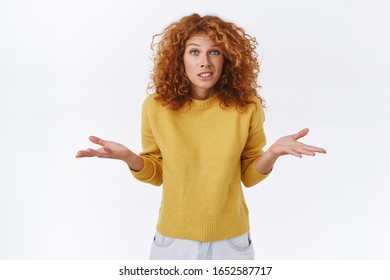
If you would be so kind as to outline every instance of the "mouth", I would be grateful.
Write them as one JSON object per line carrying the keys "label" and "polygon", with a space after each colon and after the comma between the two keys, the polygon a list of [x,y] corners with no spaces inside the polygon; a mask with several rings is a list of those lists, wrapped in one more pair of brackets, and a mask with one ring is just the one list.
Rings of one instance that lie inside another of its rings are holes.
{"label": "mouth", "polygon": [[214,74],[211,72],[201,72],[203,73],[199,73],[198,76],[205,79],[209,78]]}

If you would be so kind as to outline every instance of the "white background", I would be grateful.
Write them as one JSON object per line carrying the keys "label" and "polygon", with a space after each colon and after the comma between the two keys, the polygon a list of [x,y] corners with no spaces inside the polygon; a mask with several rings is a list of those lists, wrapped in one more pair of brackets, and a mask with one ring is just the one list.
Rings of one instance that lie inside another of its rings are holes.
{"label": "white background", "polygon": [[312,130],[303,142],[324,147],[329,153],[311,158],[282,157],[277,163],[271,176],[258,185],[244,191],[250,211],[251,230],[258,259],[390,259],[390,198],[389,101],[390,25],[388,1],[321,1],[299,0],[262,1],[244,0],[230,2],[225,0],[211,1],[94,1],[90,0],[46,1],[0,0],[0,259],[147,259],[156,224],[162,189],[135,181],[124,163],[100,159],[74,159],[77,150],[91,147],[87,136],[94,135],[123,143],[137,153],[141,151],[140,126],[140,112],[152,66],[150,46],[152,36],[162,31],[167,24],[191,13],[214,14],[241,26],[258,40],[261,59],[261,94],[267,101],[265,128],[269,145],[280,137],[308,127]]}

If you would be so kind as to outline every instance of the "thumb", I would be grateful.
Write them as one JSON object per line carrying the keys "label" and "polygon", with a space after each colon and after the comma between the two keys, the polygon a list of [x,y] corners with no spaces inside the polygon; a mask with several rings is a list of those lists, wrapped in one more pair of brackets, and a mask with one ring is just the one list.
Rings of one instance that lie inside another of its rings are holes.
{"label": "thumb", "polygon": [[107,147],[102,147],[104,148],[102,149],[108,153],[112,154],[113,152],[113,150]]}
{"label": "thumb", "polygon": [[96,144],[103,146],[105,143],[105,141],[98,137],[94,136],[90,136],[89,139],[90,141]]}
{"label": "thumb", "polygon": [[308,128],[305,128],[303,129],[297,133],[298,134],[293,135],[293,138],[296,140],[305,136],[308,134],[309,130]]}

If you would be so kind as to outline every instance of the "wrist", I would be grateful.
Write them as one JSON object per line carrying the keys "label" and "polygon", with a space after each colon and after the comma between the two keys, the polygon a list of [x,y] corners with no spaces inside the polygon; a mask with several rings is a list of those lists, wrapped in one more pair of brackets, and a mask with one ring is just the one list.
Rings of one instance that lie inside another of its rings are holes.
{"label": "wrist", "polygon": [[256,164],[256,170],[261,174],[268,174],[273,168],[273,166],[278,157],[278,156],[273,153],[269,148],[257,161]]}
{"label": "wrist", "polygon": [[280,155],[277,154],[273,146],[272,146],[264,153],[263,158],[264,156],[266,157],[268,161],[275,162],[278,158]]}
{"label": "wrist", "polygon": [[144,166],[144,162],[142,158],[139,156],[135,154],[130,151],[129,155],[123,160],[129,167],[132,170],[137,172],[141,170]]}
{"label": "wrist", "polygon": [[134,162],[134,155],[129,149],[126,153],[126,154],[122,159],[124,162],[130,165]]}

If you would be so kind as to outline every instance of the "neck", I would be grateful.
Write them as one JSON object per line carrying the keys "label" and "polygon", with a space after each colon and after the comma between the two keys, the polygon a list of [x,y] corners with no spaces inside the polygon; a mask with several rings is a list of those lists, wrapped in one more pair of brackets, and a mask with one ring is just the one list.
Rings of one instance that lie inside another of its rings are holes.
{"label": "neck", "polygon": [[211,89],[206,89],[208,90],[203,90],[191,91],[190,97],[193,99],[201,100],[205,100],[210,98],[216,93]]}

